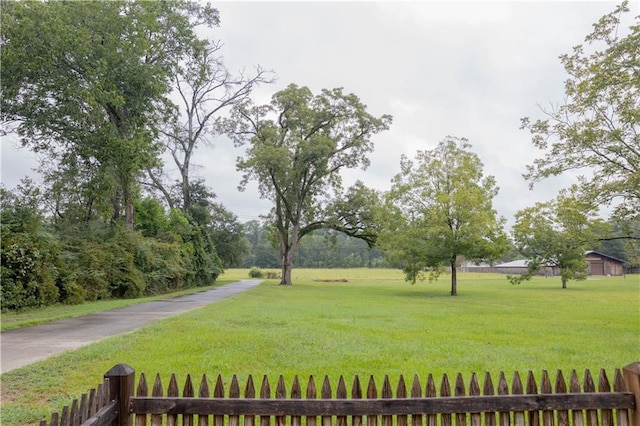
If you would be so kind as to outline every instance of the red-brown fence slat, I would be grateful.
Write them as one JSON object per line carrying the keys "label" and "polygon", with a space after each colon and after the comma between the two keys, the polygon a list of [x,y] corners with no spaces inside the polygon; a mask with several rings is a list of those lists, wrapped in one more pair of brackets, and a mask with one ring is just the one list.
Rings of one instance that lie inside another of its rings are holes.
{"label": "red-brown fence slat", "polygon": [[[233,374],[230,386],[229,393],[229,398],[240,398],[240,389],[238,380],[237,375]],[[228,422],[229,426],[239,426],[240,420],[240,415],[229,415]]]}
{"label": "red-brown fence slat", "polygon": [[[493,382],[490,373],[486,371],[483,387],[483,395],[487,396],[496,394],[495,393]],[[495,412],[485,412],[484,415],[485,426],[496,426],[496,416]]]}
{"label": "red-brown fence slat", "polygon": [[[584,387],[583,389],[585,393],[595,393],[596,391],[594,382],[591,374],[589,369],[586,369],[584,379]],[[585,413],[586,415],[586,426],[598,426],[598,415],[597,410],[591,409],[587,409]]]}
{"label": "red-brown fence slat", "polygon": [[[179,390],[177,380],[175,373],[172,373],[169,384],[167,390],[167,397],[179,397]],[[166,418],[167,426],[178,426],[178,414],[167,414]]]}
{"label": "red-brown fence slat", "polygon": [[621,373],[624,380],[625,381],[626,391],[634,394],[635,404],[635,409],[629,411],[629,423],[636,426],[640,425],[640,361],[636,361],[624,366]]}
{"label": "red-brown fence slat", "polygon": [[[406,385],[403,376],[404,375],[400,375],[396,392],[396,398],[407,398]],[[397,426],[407,426],[407,421],[408,417],[405,415],[397,415]]]}
{"label": "red-brown fence slat", "polygon": [[[283,376],[280,374],[276,388],[275,397],[277,399],[287,399],[287,394]],[[286,426],[286,416],[276,416],[276,426]]]}
{"label": "red-brown fence slat", "polygon": [[[537,395],[538,391],[537,386],[533,372],[530,369],[527,376],[527,379],[525,393],[529,395]],[[527,418],[529,426],[540,426],[540,418],[538,410],[527,411]]]}
{"label": "red-brown fence slat", "polygon": [[[332,395],[331,387],[329,379],[327,375],[325,375],[322,386],[321,391],[321,399],[331,399]],[[321,426],[332,426],[332,416],[321,416]]]}
{"label": "red-brown fence slat", "polygon": [[[433,397],[433,398],[437,397],[436,391],[436,387],[435,382],[431,373],[429,373],[426,384],[425,389],[425,397]],[[437,426],[437,414],[427,414],[427,426]]]}
{"label": "red-brown fence slat", "polygon": [[64,406],[62,410],[62,413],[60,417],[60,425],[63,426],[70,426],[70,421],[69,406]]}
{"label": "red-brown fence slat", "polygon": [[81,397],[79,411],[79,423],[81,424],[89,418],[88,396],[85,392]]}
{"label": "red-brown fence slat", "polygon": [[[451,392],[448,377],[445,372],[442,379],[440,389],[440,397],[446,397],[451,396]],[[451,426],[452,422],[452,415],[448,413],[444,414],[441,414],[441,426]]]}
{"label": "red-brown fence slat", "polygon": [[[542,371],[540,394],[552,394],[552,388],[550,378],[546,369]],[[555,416],[553,411],[549,410],[544,410],[542,413],[542,426],[555,426]]]}
{"label": "red-brown fence slat", "polygon": [[[336,392],[336,399],[347,399],[347,393],[346,386],[342,374],[339,378],[338,386]],[[336,426],[347,426],[347,416],[336,416]]]}
{"label": "red-brown fence slat", "polygon": [[[210,391],[208,382],[207,378],[205,374],[203,374],[200,383],[198,391],[198,398],[210,398]],[[198,416],[198,426],[209,426],[210,415],[201,413]],[[252,426],[254,425],[249,425]]]}
{"label": "red-brown fence slat", "polygon": [[[148,387],[146,379],[146,375],[144,373],[141,373],[135,395],[139,397],[148,397]],[[136,426],[146,426],[147,422],[147,414],[136,414],[135,417],[135,422]]]}
{"label": "red-brown fence slat", "polygon": [[[310,375],[307,387],[306,395],[306,399],[316,399],[317,393],[315,382],[312,375]],[[316,426],[317,422],[317,416],[306,416],[305,421],[307,426]]]}
{"label": "red-brown fence slat", "polygon": [[[508,395],[508,387],[504,372],[500,371],[498,386],[497,391],[498,395]],[[499,426],[510,426],[510,412],[499,412],[498,414]]]}
{"label": "red-brown fence slat", "polygon": [[[613,388],[615,392],[622,392],[627,391],[623,377],[620,369],[616,368],[614,374],[614,383]],[[628,426],[630,423],[629,418],[629,414],[628,410],[624,409],[615,410],[617,422],[617,426]]]}
{"label": "red-brown fence slat", "polygon": [[[515,371],[512,381],[511,393],[514,395],[521,395],[524,393],[522,384],[520,376],[518,372],[519,371]],[[525,426],[525,418],[524,411],[515,411],[513,414],[513,421],[515,426]]]}
{"label": "red-brown fence slat", "polygon": [[[571,375],[569,383],[569,393],[582,393],[581,388],[577,373],[575,369],[573,369]],[[571,414],[573,426],[584,426],[584,417],[583,410],[571,410]]]}
{"label": "red-brown fence slat", "polygon": [[[393,397],[388,375],[384,376],[382,391],[381,392],[381,398],[386,399],[390,399]],[[393,426],[393,416],[387,415],[382,415],[382,426]]]}
{"label": "red-brown fence slat", "polygon": [[[225,398],[225,393],[223,380],[220,374],[218,374],[214,388],[213,397],[216,398],[221,398],[221,399]],[[224,415],[213,415],[213,422],[214,426],[224,426]]]}
{"label": "red-brown fence slat", "polygon": [[[298,377],[299,376],[295,375],[293,381],[290,397],[292,399],[302,399],[302,392]],[[291,416],[291,426],[301,426],[301,416]]]}
{"label": "red-brown fence slat", "polygon": [[51,421],[50,426],[59,426],[59,414],[57,413],[53,413]]}
{"label": "red-brown fence slat", "polygon": [[96,389],[91,389],[89,393],[88,406],[88,413],[89,417],[93,416],[97,411],[96,406]]}
{"label": "red-brown fence slat", "polygon": [[[555,394],[567,394],[567,389],[566,382],[563,376],[562,371],[558,370],[557,373],[555,387]],[[557,418],[558,426],[569,426],[569,416],[567,410],[557,410]]]}
{"label": "red-brown fence slat", "polygon": [[[466,396],[464,381],[461,373],[457,373],[456,380],[454,388],[454,396],[458,397],[462,397]],[[455,426],[466,426],[467,413],[456,413],[455,416]]]}
{"label": "red-brown fence slat", "polygon": [[[600,370],[598,385],[598,392],[605,393],[611,392],[611,387],[604,368]],[[601,421],[601,426],[613,426],[613,410],[609,409],[600,409]]]}
{"label": "red-brown fence slat", "polygon": [[[472,375],[469,388],[469,396],[480,396],[480,389],[476,373],[474,372]],[[471,426],[481,426],[481,413],[477,412],[470,414],[470,422]]]}
{"label": "red-brown fence slat", "polygon": [[[245,399],[254,399],[256,396],[254,382],[251,374],[248,377],[244,395]],[[251,415],[244,415],[244,426],[255,426],[255,416]]]}
{"label": "red-brown fence slat", "polygon": [[[152,397],[164,397],[164,392],[159,373],[156,376],[152,390]],[[152,426],[162,426],[163,422],[162,415],[151,414],[151,422]]]}
{"label": "red-brown fence slat", "polygon": [[[373,375],[371,375],[368,383],[366,395],[366,399],[377,399],[377,389]],[[378,426],[378,415],[367,415],[367,426]]]}
{"label": "red-brown fence slat", "polygon": [[[267,375],[264,375],[260,391],[260,399],[270,399],[270,387]],[[270,426],[270,416],[260,416],[260,426]],[[213,426],[223,426],[217,424]]]}
{"label": "red-brown fence slat", "polygon": [[[422,391],[420,383],[418,374],[415,374],[413,380],[411,388],[410,394],[412,398],[422,398]],[[411,426],[423,426],[423,418],[422,414],[416,413],[411,414]]]}
{"label": "red-brown fence slat", "polygon": [[[187,374],[184,387],[182,393],[184,398],[193,398],[195,395],[194,389],[190,374]],[[194,426],[194,418],[193,414],[183,414],[183,426]]]}
{"label": "red-brown fence slat", "polygon": [[[351,395],[351,399],[362,399],[363,395],[362,393],[362,389],[360,381],[358,375],[355,375],[352,386]],[[362,422],[363,418],[362,416],[352,416],[351,422],[352,426],[362,426]]]}

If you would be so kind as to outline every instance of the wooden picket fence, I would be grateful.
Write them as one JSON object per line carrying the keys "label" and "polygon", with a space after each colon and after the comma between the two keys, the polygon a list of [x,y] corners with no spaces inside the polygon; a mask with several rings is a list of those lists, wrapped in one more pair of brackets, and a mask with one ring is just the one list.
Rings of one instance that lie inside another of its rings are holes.
{"label": "wooden picket fence", "polygon": [[[117,365],[105,375],[105,384],[98,388],[108,389],[108,398],[85,396],[79,404],[75,400],[70,409],[66,406],[61,417],[54,413],[50,423],[42,421],[40,426],[77,425],[133,425],[142,425],[255,426],[536,426],[640,426],[640,361],[615,370],[611,383],[604,369],[599,372],[596,385],[589,370],[585,371],[582,383],[574,369],[566,380],[562,372],[558,370],[553,384],[547,371],[542,371],[539,386],[532,372],[527,373],[524,385],[520,373],[514,372],[509,385],[505,373],[500,373],[496,387],[490,374],[486,373],[481,387],[476,373],[472,374],[467,386],[461,374],[457,373],[452,387],[446,373],[438,383],[429,373],[423,386],[418,375],[414,376],[409,387],[401,375],[394,391],[388,376],[384,377],[380,391],[372,375],[363,389],[359,376],[354,377],[349,393],[342,375],[334,387],[326,375],[318,392],[313,375],[307,380],[305,392],[296,376],[288,390],[283,377],[279,377],[273,394],[268,377],[264,376],[258,390],[249,375],[242,393],[237,376],[233,376],[227,390],[223,379],[219,374],[211,392],[208,378],[203,374],[197,390],[188,374],[181,391],[176,376],[172,373],[165,391],[160,375],[156,375],[150,393],[146,375],[142,373],[136,386],[134,370],[123,364]],[[91,400],[101,401],[98,405]]]}

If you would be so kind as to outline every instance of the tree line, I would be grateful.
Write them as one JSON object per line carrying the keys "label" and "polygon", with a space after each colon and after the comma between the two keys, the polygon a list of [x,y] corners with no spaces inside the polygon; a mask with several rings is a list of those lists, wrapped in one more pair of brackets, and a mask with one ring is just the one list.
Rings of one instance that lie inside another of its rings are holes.
{"label": "tree line", "polygon": [[[638,49],[640,33],[637,23],[618,36],[626,2],[599,20],[586,40],[590,53],[580,46],[560,58],[567,73],[565,103],[543,113],[546,119],[522,119],[522,128],[531,131],[533,145],[543,151],[523,175],[531,184],[569,170],[584,170],[592,175],[561,191],[555,200],[540,203],[516,213],[516,224],[509,235],[491,202],[499,190],[494,177],[484,173],[482,162],[465,137],[447,136],[433,149],[403,157],[390,191],[382,192],[358,182],[344,189],[340,172],[348,168],[367,168],[376,134],[390,129],[391,115],[372,116],[357,96],[337,87],[314,94],[307,87],[290,84],[264,105],[254,105],[250,95],[256,86],[273,82],[275,74],[256,65],[252,73],[232,73],[223,65],[220,42],[199,38],[197,28],[219,26],[219,12],[209,4],[191,1],[146,2],[125,0],[88,2],[2,2],[1,114],[4,134],[17,134],[22,145],[44,157],[39,169],[44,183],[38,186],[26,178],[15,190],[2,189],[2,309],[8,309],[118,297],[131,297],[212,283],[225,267],[276,265],[281,269],[281,285],[292,285],[292,265],[318,267],[387,265],[403,269],[409,282],[437,277],[444,266],[451,271],[451,295],[457,295],[457,265],[461,259],[495,262],[514,248],[529,260],[529,273],[512,280],[518,284],[549,263],[562,269],[562,283],[585,276],[584,251],[603,243],[624,242],[629,259],[637,253],[640,170]],[[261,197],[272,201],[273,208],[263,222],[240,224],[235,215],[215,200],[215,190],[192,172],[194,149],[225,135],[245,150],[236,167],[244,173],[240,188],[256,180]],[[602,205],[614,205],[612,221],[599,220],[596,209]]]}

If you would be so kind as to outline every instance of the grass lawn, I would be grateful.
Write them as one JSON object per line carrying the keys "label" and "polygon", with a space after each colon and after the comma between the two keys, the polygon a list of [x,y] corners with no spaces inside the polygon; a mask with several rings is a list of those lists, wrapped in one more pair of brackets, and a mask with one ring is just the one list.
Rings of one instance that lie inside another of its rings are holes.
{"label": "grass lawn", "polygon": [[[387,373],[394,384],[400,374],[410,378],[417,372],[423,381],[427,374],[462,373],[466,381],[473,372],[494,374],[533,371],[538,378],[543,368],[554,374],[557,368],[566,371],[565,378],[575,368],[581,376],[587,367],[596,373],[604,366],[611,378],[614,369],[640,359],[640,280],[638,276],[593,278],[580,282],[570,282],[568,289],[562,290],[559,278],[538,278],[518,286],[510,285],[503,275],[481,274],[459,274],[458,297],[448,296],[450,284],[446,275],[434,283],[407,284],[399,271],[355,269],[351,270],[294,270],[294,287],[280,287],[275,280],[268,280],[253,290],[191,312],[146,326],[136,332],[106,340],[2,375],[2,425],[34,423],[96,385],[107,370],[117,363],[125,362],[152,379],[159,372],[166,386],[171,373],[176,372],[181,386],[187,373],[191,373],[197,383],[204,372],[211,382],[220,373],[227,383],[237,373],[242,388],[249,373],[259,380],[267,373],[274,384],[281,373],[289,386],[295,374],[303,380],[313,373],[317,383],[326,374],[334,381],[341,374],[349,383],[355,373],[364,381],[372,374],[379,380]],[[231,270],[221,277],[226,280],[246,279],[248,270]],[[325,282],[343,278],[349,282]]]}

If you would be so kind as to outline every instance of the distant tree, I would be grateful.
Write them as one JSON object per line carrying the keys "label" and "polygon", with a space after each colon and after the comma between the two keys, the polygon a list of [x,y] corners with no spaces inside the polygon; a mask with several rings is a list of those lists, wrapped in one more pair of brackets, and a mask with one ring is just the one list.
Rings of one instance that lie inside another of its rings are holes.
{"label": "distant tree", "polygon": [[513,238],[519,251],[529,260],[527,274],[508,278],[514,284],[530,279],[537,271],[548,266],[558,268],[561,276],[562,288],[567,288],[567,282],[572,279],[579,280],[586,278],[587,268],[587,263],[585,259],[585,251],[593,248],[598,239],[598,235],[607,229],[609,225],[605,222],[596,218],[596,210],[591,203],[584,202],[565,190],[553,201],[536,203],[533,207],[529,207],[519,211],[515,214],[516,223],[512,230]]}
{"label": "distant tree", "polygon": [[372,135],[387,129],[392,117],[385,115],[378,118],[368,113],[364,104],[353,94],[345,95],[341,89],[325,90],[314,96],[309,89],[292,84],[274,95],[270,104],[256,107],[246,104],[235,109],[230,132],[238,145],[249,144],[245,156],[238,160],[237,168],[244,172],[241,188],[254,178],[258,183],[261,196],[274,202],[271,217],[277,231],[282,263],[282,276],[281,285],[292,285],[291,272],[297,246],[301,238],[315,230],[323,228],[334,228],[357,237],[368,238],[360,227],[352,230],[350,221],[336,220],[334,211],[328,208],[334,199],[341,196],[342,189],[340,171],[346,168],[366,167],[369,163],[367,154],[373,150]]}
{"label": "distant tree", "polygon": [[471,151],[471,146],[466,139],[448,136],[434,150],[418,151],[414,162],[403,155],[401,161],[401,172],[392,179],[392,187],[386,198],[389,209],[396,213],[384,226],[379,238],[379,243],[385,252],[392,253],[396,258],[403,257],[408,280],[415,281],[426,266],[435,270],[442,265],[449,266],[451,270],[451,296],[457,295],[457,263],[460,256],[475,261],[498,259],[508,249],[507,238],[503,231],[504,219],[498,217],[492,206],[492,200],[498,190],[493,177],[483,175],[482,164],[478,156]]}
{"label": "distant tree", "polygon": [[565,82],[566,99],[563,104],[542,110],[546,118],[532,121],[528,118],[522,118],[522,127],[528,129],[533,136],[533,145],[544,151],[543,156],[527,167],[526,177],[532,186],[546,177],[558,175],[569,170],[583,170],[591,175],[580,177],[581,195],[594,203],[606,205],[615,200],[622,200],[615,209],[618,217],[637,217],[640,211],[640,66],[638,58],[640,42],[640,16],[635,16],[635,22],[626,32],[622,25],[621,17],[629,12],[628,1],[624,1],[621,5],[595,23],[593,32],[586,37],[587,46],[577,45],[571,54],[563,54],[560,59],[569,77]]}
{"label": "distant tree", "polygon": [[211,219],[209,223],[208,230],[215,245],[218,254],[225,268],[241,267],[244,259],[249,253],[249,244],[244,234],[243,226],[238,220],[237,216],[228,210],[220,203],[213,203],[210,211]]}
{"label": "distant tree", "polygon": [[249,252],[243,263],[243,267],[250,267],[255,266],[263,268],[276,268],[282,265],[279,255],[279,251],[277,247],[277,243],[271,236],[272,233],[268,227],[256,220],[252,220],[243,224],[246,239],[249,244]]}

